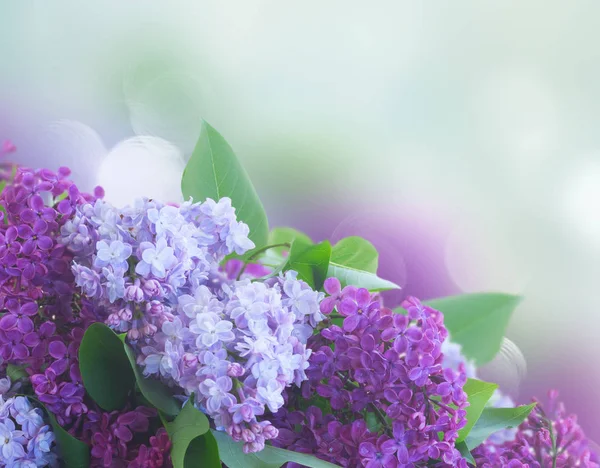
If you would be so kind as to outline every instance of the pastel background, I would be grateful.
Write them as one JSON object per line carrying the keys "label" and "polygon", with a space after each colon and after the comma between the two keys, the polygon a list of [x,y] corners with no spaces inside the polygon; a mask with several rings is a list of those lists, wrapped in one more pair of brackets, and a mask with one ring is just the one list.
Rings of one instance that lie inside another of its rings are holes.
{"label": "pastel background", "polygon": [[206,119],[229,140],[249,172],[274,225],[290,224],[319,238],[362,234],[382,251],[380,274],[404,286],[393,302],[410,293],[426,298],[455,293],[495,290],[522,294],[525,298],[512,320],[508,335],[526,357],[527,373],[518,352],[509,347],[490,370],[523,402],[553,386],[561,391],[569,409],[577,412],[590,437],[600,442],[600,407],[596,397],[599,384],[600,276],[600,93],[599,3],[594,1],[379,2],[337,1],[169,1],[43,2],[4,2],[0,7],[0,139],[9,138],[18,146],[17,161],[34,166],[70,165],[78,182],[88,189],[101,182],[111,199],[120,203],[142,193],[176,200],[180,172],[195,143],[201,117]]}

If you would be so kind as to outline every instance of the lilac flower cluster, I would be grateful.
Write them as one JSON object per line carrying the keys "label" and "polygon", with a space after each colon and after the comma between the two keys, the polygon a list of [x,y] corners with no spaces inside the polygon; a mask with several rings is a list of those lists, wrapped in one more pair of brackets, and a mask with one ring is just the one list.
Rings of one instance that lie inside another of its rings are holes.
{"label": "lilac flower cluster", "polygon": [[74,218],[62,227],[63,242],[75,256],[73,267],[76,282],[87,299],[94,301],[96,308],[105,310],[107,324],[117,331],[127,333],[128,339],[138,354],[138,363],[143,367],[145,375],[158,377],[186,397],[195,394],[195,404],[213,418],[218,429],[225,430],[237,441],[244,441],[246,451],[261,451],[266,440],[276,437],[278,432],[269,422],[256,420],[268,409],[275,413],[282,406],[284,387],[305,381],[310,352],[305,345],[315,326],[324,318],[318,307],[324,294],[315,292],[291,272],[264,282],[232,281],[220,269],[220,262],[230,253],[242,254],[255,246],[247,237],[248,226],[237,221],[230,199],[209,200],[203,203],[185,203],[180,207],[164,205],[147,199],[132,207],[119,210],[100,200],[77,208]]}
{"label": "lilac flower cluster", "polygon": [[[381,305],[380,301],[366,290],[348,286],[342,290],[338,279],[329,278],[324,285],[329,297],[320,304],[322,313],[329,314],[335,310],[343,320],[342,326],[332,325],[308,341],[313,351],[308,372],[309,380],[303,384],[301,395],[288,392],[288,405],[276,415],[274,422],[280,431],[275,445],[302,452],[312,453],[323,459],[348,467],[363,466],[371,468],[382,467],[427,466],[468,466],[454,445],[459,430],[466,424],[467,397],[462,388],[466,380],[466,373],[443,368],[442,344],[447,337],[442,314],[411,298],[402,303],[408,314],[395,314]],[[326,407],[328,415],[314,405],[304,410],[302,400]]]}
{"label": "lilac flower cluster", "polygon": [[[32,468],[47,466],[53,467],[58,466],[58,461],[56,451],[55,437],[49,425],[44,422],[42,409],[34,408],[27,397],[19,396],[11,396],[0,392],[0,466]],[[2,379],[2,390],[10,389],[11,383],[7,376]]]}
{"label": "lilac flower cluster", "polygon": [[230,199],[224,198],[217,203],[210,199],[202,204],[187,202],[180,207],[165,205],[152,200],[140,200],[135,206],[118,209],[101,200],[78,207],[73,219],[66,223],[62,230],[62,241],[76,257],[72,267],[76,283],[87,297],[104,306],[108,312],[108,322],[119,330],[128,332],[130,338],[134,340],[157,331],[144,320],[144,315],[151,315],[163,321],[172,318],[163,305],[167,302],[176,303],[178,295],[191,292],[217,275],[219,262],[227,255],[234,252],[242,254],[255,246],[248,238],[248,225],[237,221]]}
{"label": "lilac flower cluster", "polygon": [[91,446],[91,467],[116,468],[164,468],[172,466],[169,454],[170,442],[164,429],[159,429],[155,436],[150,437],[149,446],[138,442],[149,431],[151,418],[156,417],[156,410],[144,407],[138,407],[133,410],[106,412],[99,410],[89,410],[81,432],[81,439]]}
{"label": "lilac flower cluster", "polygon": [[[47,170],[32,171],[24,168],[18,168],[11,183],[5,187],[0,196],[0,204],[6,209],[5,222],[0,225],[0,306],[4,312],[0,321],[0,356],[9,364],[26,366],[38,398],[48,406],[62,424],[67,424],[86,411],[83,402],[84,391],[78,373],[76,358],[76,347],[82,333],[81,327],[90,322],[85,313],[88,308],[85,303],[80,303],[74,295],[73,275],[70,270],[72,255],[56,238],[68,220],[75,206],[94,200],[95,196],[80,193],[68,178],[68,168],[60,168],[57,173]],[[99,188],[95,195],[103,196]]]}
{"label": "lilac flower cluster", "polygon": [[564,468],[577,467],[596,468],[600,467],[600,459],[597,453],[591,450],[589,442],[574,415],[567,415],[564,406],[558,402],[558,393],[551,390],[546,412],[539,402],[529,416],[519,427],[514,440],[498,445],[488,440],[473,452],[478,467],[485,468],[494,468],[500,466],[514,468],[540,468],[551,467]]}

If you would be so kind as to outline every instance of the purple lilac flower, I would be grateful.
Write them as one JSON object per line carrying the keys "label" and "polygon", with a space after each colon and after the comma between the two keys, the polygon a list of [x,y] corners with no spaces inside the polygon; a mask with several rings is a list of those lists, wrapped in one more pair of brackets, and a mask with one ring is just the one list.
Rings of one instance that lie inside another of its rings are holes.
{"label": "purple lilac flower", "polygon": [[144,407],[138,407],[133,410],[126,410],[107,412],[94,410],[89,412],[87,417],[83,424],[81,435],[82,440],[91,446],[91,467],[126,467],[133,468],[142,466],[159,468],[172,466],[168,452],[170,445],[164,429],[159,431],[156,435],[149,438],[149,446],[136,440],[143,439],[150,426],[150,419],[156,416],[156,410]]}
{"label": "purple lilac flower", "polygon": [[532,468],[559,467],[580,467],[595,468],[600,467],[600,458],[590,447],[589,442],[574,415],[567,415],[564,406],[558,402],[558,394],[555,390],[549,393],[549,401],[545,409],[539,402],[529,416],[518,428],[515,438],[500,445],[487,441],[476,449],[473,453],[478,467],[491,468],[502,466]]}
{"label": "purple lilac flower", "polygon": [[159,428],[155,436],[150,437],[149,441],[149,445],[142,445],[139,447],[137,455],[135,459],[129,463],[128,468],[166,468],[172,466],[169,454],[171,446],[171,441],[164,428]]}
{"label": "purple lilac flower", "polygon": [[[61,167],[56,173],[45,169],[35,171],[20,167],[16,171],[13,179],[0,194],[0,203],[6,210],[5,223],[0,224],[0,305],[3,315],[0,321],[0,354],[6,363],[26,367],[37,397],[47,405],[61,423],[68,425],[87,410],[83,402],[84,394],[78,374],[75,348],[82,335],[81,327],[89,324],[95,314],[89,308],[89,304],[79,301],[75,294],[74,278],[70,268],[74,255],[56,240],[62,229],[72,221],[71,216],[76,207],[95,201],[95,196],[81,193],[68,178],[70,171]],[[57,350],[58,341],[66,348],[60,360],[53,356],[49,349]],[[86,289],[94,289],[93,278],[82,276]],[[25,427],[30,423],[23,419]]]}
{"label": "purple lilac flower", "polygon": [[[454,446],[459,431],[466,423],[467,397],[462,387],[466,381],[466,373],[443,367],[442,345],[448,334],[443,324],[443,315],[411,297],[403,303],[407,315],[396,314],[382,306],[377,296],[369,294],[367,290],[348,286],[342,290],[337,279],[328,279],[325,286],[331,299],[321,303],[321,313],[330,314],[336,310],[342,318],[342,326],[331,325],[309,339],[309,346],[313,351],[307,373],[309,380],[302,384],[302,391],[286,391],[287,405],[273,417],[280,434],[274,445],[314,455],[345,467],[363,466],[368,467],[449,466],[467,467],[467,463]],[[295,411],[314,398],[329,408],[326,415],[317,407],[311,406],[305,411]]]}

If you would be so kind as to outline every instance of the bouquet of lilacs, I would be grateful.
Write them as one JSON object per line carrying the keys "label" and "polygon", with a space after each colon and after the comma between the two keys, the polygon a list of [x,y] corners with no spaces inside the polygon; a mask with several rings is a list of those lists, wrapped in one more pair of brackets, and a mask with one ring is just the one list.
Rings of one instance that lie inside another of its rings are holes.
{"label": "bouquet of lilacs", "polygon": [[[474,294],[426,301],[407,296],[399,309],[385,307],[380,292],[399,287],[377,275],[378,253],[366,240],[350,236],[332,246],[326,241],[318,243],[290,227],[269,229],[265,211],[243,168],[221,135],[204,122],[200,138],[182,178],[183,204],[143,198],[132,206],[118,207],[106,202],[101,187],[89,194],[78,191],[67,168],[35,170],[3,163],[0,238],[0,466],[133,467],[354,467],[600,467],[598,459],[577,423],[551,395],[550,402],[518,406],[494,384],[477,379],[477,368],[493,359],[500,348],[505,327],[519,298],[502,294]],[[12,152],[15,147],[6,143],[3,152]]]}

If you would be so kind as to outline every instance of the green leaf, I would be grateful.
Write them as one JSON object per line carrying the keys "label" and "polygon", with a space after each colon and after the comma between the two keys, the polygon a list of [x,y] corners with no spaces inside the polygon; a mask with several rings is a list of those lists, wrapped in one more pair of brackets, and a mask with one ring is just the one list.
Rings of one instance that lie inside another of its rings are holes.
{"label": "green leaf", "polygon": [[298,278],[301,279],[317,290],[321,289],[326,278],[331,254],[331,246],[327,240],[315,245],[306,242],[300,238],[296,238],[291,247],[288,261],[284,268],[284,271],[290,270],[294,270],[298,272]]}
{"label": "green leaf", "polygon": [[367,412],[365,416],[365,421],[367,424],[367,428],[370,432],[374,433],[379,432],[379,431],[382,427],[382,425],[379,419],[374,413],[368,412]]}
{"label": "green leaf", "polygon": [[451,340],[461,345],[463,354],[480,366],[492,360],[499,350],[511,315],[521,299],[520,297],[501,293],[480,293],[455,296],[431,300],[426,303],[444,314],[444,322],[450,334]]}
{"label": "green leaf", "polygon": [[334,262],[330,262],[327,274],[328,277],[335,277],[339,279],[342,287],[349,285],[365,288],[372,292],[376,292],[394,289],[400,289],[400,287],[392,282],[381,278],[375,274],[367,271],[357,269],[343,265],[338,264]]}
{"label": "green leaf", "polygon": [[72,436],[63,428],[60,425],[53,414],[38,400],[32,397],[28,397],[41,406],[47,414],[54,434],[60,457],[62,464],[65,468],[88,468],[90,463],[90,449],[88,445]]}
{"label": "green leaf", "polygon": [[233,441],[227,434],[212,430],[213,434],[217,442],[221,459],[228,468],[278,468],[288,462],[294,462],[301,465],[312,468],[333,468],[337,466],[310,455],[286,450],[270,446],[265,446],[264,450],[256,453],[245,454],[242,449],[243,443]]}
{"label": "green leaf", "polygon": [[[209,422],[206,416],[201,412],[195,408],[192,402],[193,394],[173,422],[164,424],[172,442],[171,455],[174,468],[183,468],[185,466],[186,455],[193,441],[197,438],[207,433],[210,428]],[[213,447],[209,439],[205,439],[203,443],[210,451]],[[194,453],[197,453],[199,442],[195,442],[192,447]],[[199,466],[210,466],[203,463]],[[208,455],[206,457],[214,458],[214,456]]]}
{"label": "green leaf", "polygon": [[195,468],[199,467],[206,468],[220,468],[222,466],[216,440],[211,432],[209,431],[204,434],[192,440],[185,455],[184,468]]}
{"label": "green leaf", "polygon": [[[312,240],[305,234],[292,228],[286,227],[279,227],[271,230],[268,239],[268,245],[288,244],[291,246],[296,239],[303,244],[310,245],[312,244]],[[276,272],[285,265],[289,253],[290,247],[279,246],[267,250],[260,258],[260,263],[266,266],[273,268]]]}
{"label": "green leaf", "polygon": [[533,403],[532,404],[513,408],[485,408],[482,412],[480,417],[465,440],[466,445],[471,449],[475,448],[485,441],[490,435],[500,430],[518,427],[527,417],[537,404]]}
{"label": "green leaf", "polygon": [[490,383],[475,379],[468,379],[463,388],[468,397],[469,405],[466,409],[467,415],[466,413],[467,422],[466,426],[459,431],[457,442],[462,442],[469,433],[479,418],[487,403],[499,385]]}
{"label": "green leaf", "polygon": [[[309,236],[299,231],[289,227],[276,227],[278,228],[273,228],[269,234],[267,243],[270,245],[286,243],[292,244],[297,239],[306,245],[312,244],[312,241]],[[281,254],[285,247],[278,247],[271,250],[268,252],[275,252]]]}
{"label": "green leaf", "polygon": [[217,201],[223,197],[231,198],[232,204],[236,209],[237,219],[246,223],[250,230],[249,236],[258,248],[266,245],[269,231],[267,217],[261,202],[246,172],[225,139],[211,126],[203,120],[199,139],[183,174],[181,185],[184,198],[192,197],[194,201],[199,202],[203,201],[207,198],[211,198]]}
{"label": "green leaf", "polygon": [[474,466],[476,466],[476,463],[468,447],[464,441],[456,443],[456,447],[464,458],[470,463]]}
{"label": "green leaf", "polygon": [[130,393],[134,386],[135,378],[121,340],[110,328],[101,323],[94,323],[88,327],[82,340],[79,351],[79,363],[82,379],[87,392],[101,408],[107,411],[112,411],[122,408],[126,403]]}
{"label": "green leaf", "polygon": [[8,363],[6,370],[6,374],[10,379],[13,384],[18,380],[29,376],[25,370],[27,366],[21,366]]}
{"label": "green leaf", "polygon": [[168,387],[158,380],[153,378],[145,378],[136,362],[135,354],[128,344],[123,344],[128,361],[134,373],[135,379],[141,393],[153,406],[169,416],[176,416],[180,410],[179,404],[172,394]]}
{"label": "green leaf", "polygon": [[357,236],[353,236],[342,239],[332,247],[331,262],[340,265],[376,274],[378,266],[378,252],[372,244],[363,238]]}

